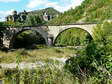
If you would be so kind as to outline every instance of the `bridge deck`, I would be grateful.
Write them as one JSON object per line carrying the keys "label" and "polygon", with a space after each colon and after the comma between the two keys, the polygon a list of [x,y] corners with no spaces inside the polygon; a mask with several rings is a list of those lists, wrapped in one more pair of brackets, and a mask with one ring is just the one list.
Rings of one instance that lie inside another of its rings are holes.
{"label": "bridge deck", "polygon": [[19,28],[30,27],[34,27],[47,26],[60,26],[73,25],[89,25],[96,24],[100,24],[102,23],[92,22],[93,23],[87,22],[89,23],[76,23],[64,24],[52,25],[53,24],[45,25],[47,24],[33,26],[17,26],[13,27],[9,26],[0,26],[0,30],[2,28],[16,28],[14,27]]}

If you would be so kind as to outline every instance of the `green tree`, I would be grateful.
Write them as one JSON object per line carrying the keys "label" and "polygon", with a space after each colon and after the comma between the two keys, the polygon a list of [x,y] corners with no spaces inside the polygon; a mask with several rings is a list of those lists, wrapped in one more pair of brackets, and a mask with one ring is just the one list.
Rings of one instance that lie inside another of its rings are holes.
{"label": "green tree", "polygon": [[42,21],[39,16],[33,15],[28,15],[28,16],[25,23],[30,26],[36,26],[43,23],[42,22]]}
{"label": "green tree", "polygon": [[81,5],[76,7],[75,9],[71,9],[65,12],[58,17],[54,19],[49,22],[48,23],[52,25],[69,24],[83,22],[103,22],[105,20],[112,19],[112,9],[111,11],[112,7],[112,0],[84,0]]}
{"label": "green tree", "polygon": [[45,41],[43,37],[38,33],[34,31],[30,30],[25,30],[27,31],[24,31],[19,34],[18,33],[13,42],[13,48],[26,48],[33,47],[34,44],[34,48],[36,44],[45,44]]}
{"label": "green tree", "polygon": [[81,77],[83,73],[85,73],[89,75],[95,76],[99,78],[101,78],[102,82],[105,83],[106,83],[107,79],[109,79],[112,75],[112,33],[111,35],[112,31],[112,23],[107,23],[106,21],[106,23],[99,25],[95,28],[94,32],[94,36],[95,40],[90,43],[83,49],[78,51],[77,54],[80,56],[73,57],[66,62],[67,63],[65,67],[69,69],[70,71],[76,75],[81,75]]}
{"label": "green tree", "polygon": [[90,40],[92,40],[92,38],[86,31],[76,28],[73,28],[69,29],[65,31],[62,32],[57,38],[55,42],[55,45],[61,46],[59,45],[65,46],[69,45],[70,46],[75,46],[84,45]]}

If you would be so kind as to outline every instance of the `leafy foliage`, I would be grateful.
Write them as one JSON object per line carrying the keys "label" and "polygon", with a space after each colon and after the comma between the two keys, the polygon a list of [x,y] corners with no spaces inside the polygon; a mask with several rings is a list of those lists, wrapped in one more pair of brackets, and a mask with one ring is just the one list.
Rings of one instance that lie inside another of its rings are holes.
{"label": "leafy foliage", "polygon": [[21,12],[17,14],[17,11],[14,11],[13,15],[11,15],[7,16],[7,23],[5,23],[9,25],[8,26],[14,27],[29,26],[36,26],[41,24],[42,25],[46,23],[46,22],[43,17],[45,12],[46,13],[48,14],[46,15],[51,15],[52,17],[53,18],[60,14],[61,13],[53,8],[50,7],[45,9],[32,11],[30,12],[26,12],[24,9],[24,12]]}
{"label": "leafy foliage", "polygon": [[45,67],[41,68],[40,67],[33,69],[22,69],[24,70],[16,69],[11,69],[7,70],[9,69],[4,70],[4,82],[10,84],[66,84],[70,83],[68,84],[74,84],[72,83],[77,82],[79,81],[75,81],[72,75],[73,74],[68,73],[70,72],[65,72],[64,69],[61,69],[55,66],[57,65],[53,64],[51,65],[43,66]]}
{"label": "leafy foliage", "polygon": [[28,27],[28,25],[31,26],[36,26],[40,24],[42,24],[43,21],[41,20],[39,16],[29,15],[28,16],[25,22],[25,23]]}
{"label": "leafy foliage", "polygon": [[77,46],[86,44],[90,41],[88,40],[92,40],[92,38],[86,31],[76,28],[72,28],[64,31],[56,38],[55,45],[60,46]]}
{"label": "leafy foliage", "polygon": [[0,22],[0,27],[2,27],[6,26],[6,23],[4,22]]}
{"label": "leafy foliage", "polygon": [[16,35],[13,43],[13,47],[16,48],[26,48],[35,47],[35,44],[46,44],[45,41],[45,40],[40,34],[35,32],[36,31],[28,30],[22,32],[18,34],[17,33],[17,37]]}
{"label": "leafy foliage", "polygon": [[80,53],[80,56],[73,57],[67,61],[67,65],[65,67],[67,68],[73,73],[78,76],[80,75],[83,76],[83,74],[88,74],[92,76],[94,76],[100,78],[102,83],[106,83],[108,81],[104,79],[111,79],[112,73],[112,34],[111,36],[112,28],[111,30],[112,26],[112,23],[105,23],[101,25],[99,25],[95,28],[94,35],[95,40],[90,43],[83,49],[78,52],[79,55]]}
{"label": "leafy foliage", "polygon": [[71,9],[65,12],[63,13],[65,14],[61,14],[58,18],[56,18],[49,22],[49,24],[55,25],[68,24],[76,23],[81,22],[101,22],[105,20],[111,20],[112,18],[112,9],[111,11],[112,7],[112,0],[84,0],[81,5],[75,8],[76,9]]}
{"label": "leafy foliage", "polygon": [[37,10],[29,12],[29,14],[38,15],[39,16],[43,16],[44,12],[45,12],[49,15],[56,15],[60,14],[60,12],[51,7],[48,8],[40,10]]}

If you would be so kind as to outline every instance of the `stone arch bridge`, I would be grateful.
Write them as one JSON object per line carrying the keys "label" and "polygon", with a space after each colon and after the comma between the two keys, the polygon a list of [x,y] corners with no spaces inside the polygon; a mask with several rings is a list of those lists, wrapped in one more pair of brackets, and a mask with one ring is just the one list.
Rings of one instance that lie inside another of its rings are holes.
{"label": "stone arch bridge", "polygon": [[82,23],[78,24],[72,24],[66,25],[52,26],[42,26],[32,27],[28,27],[14,28],[2,28],[2,30],[6,31],[3,33],[3,37],[2,38],[4,47],[11,48],[13,44],[14,37],[21,32],[27,30],[32,30],[36,31],[40,34],[42,35],[42,36],[45,40],[47,45],[52,45],[55,41],[55,40],[59,34],[68,29],[73,28],[79,28],[83,30],[88,32],[91,36],[93,35],[93,31],[94,27],[98,24],[94,23]]}

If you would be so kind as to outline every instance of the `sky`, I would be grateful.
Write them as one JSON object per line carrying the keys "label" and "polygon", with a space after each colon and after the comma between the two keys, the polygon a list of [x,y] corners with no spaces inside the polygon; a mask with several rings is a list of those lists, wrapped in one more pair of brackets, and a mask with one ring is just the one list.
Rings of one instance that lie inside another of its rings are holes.
{"label": "sky", "polygon": [[67,11],[68,9],[73,8],[74,8],[82,3],[82,1],[85,1],[83,0],[0,0],[0,21],[4,21],[6,16],[9,15],[13,14],[12,13],[12,11],[17,10],[19,12],[21,12],[25,10],[27,11],[38,10],[49,7],[52,7],[61,12]]}

